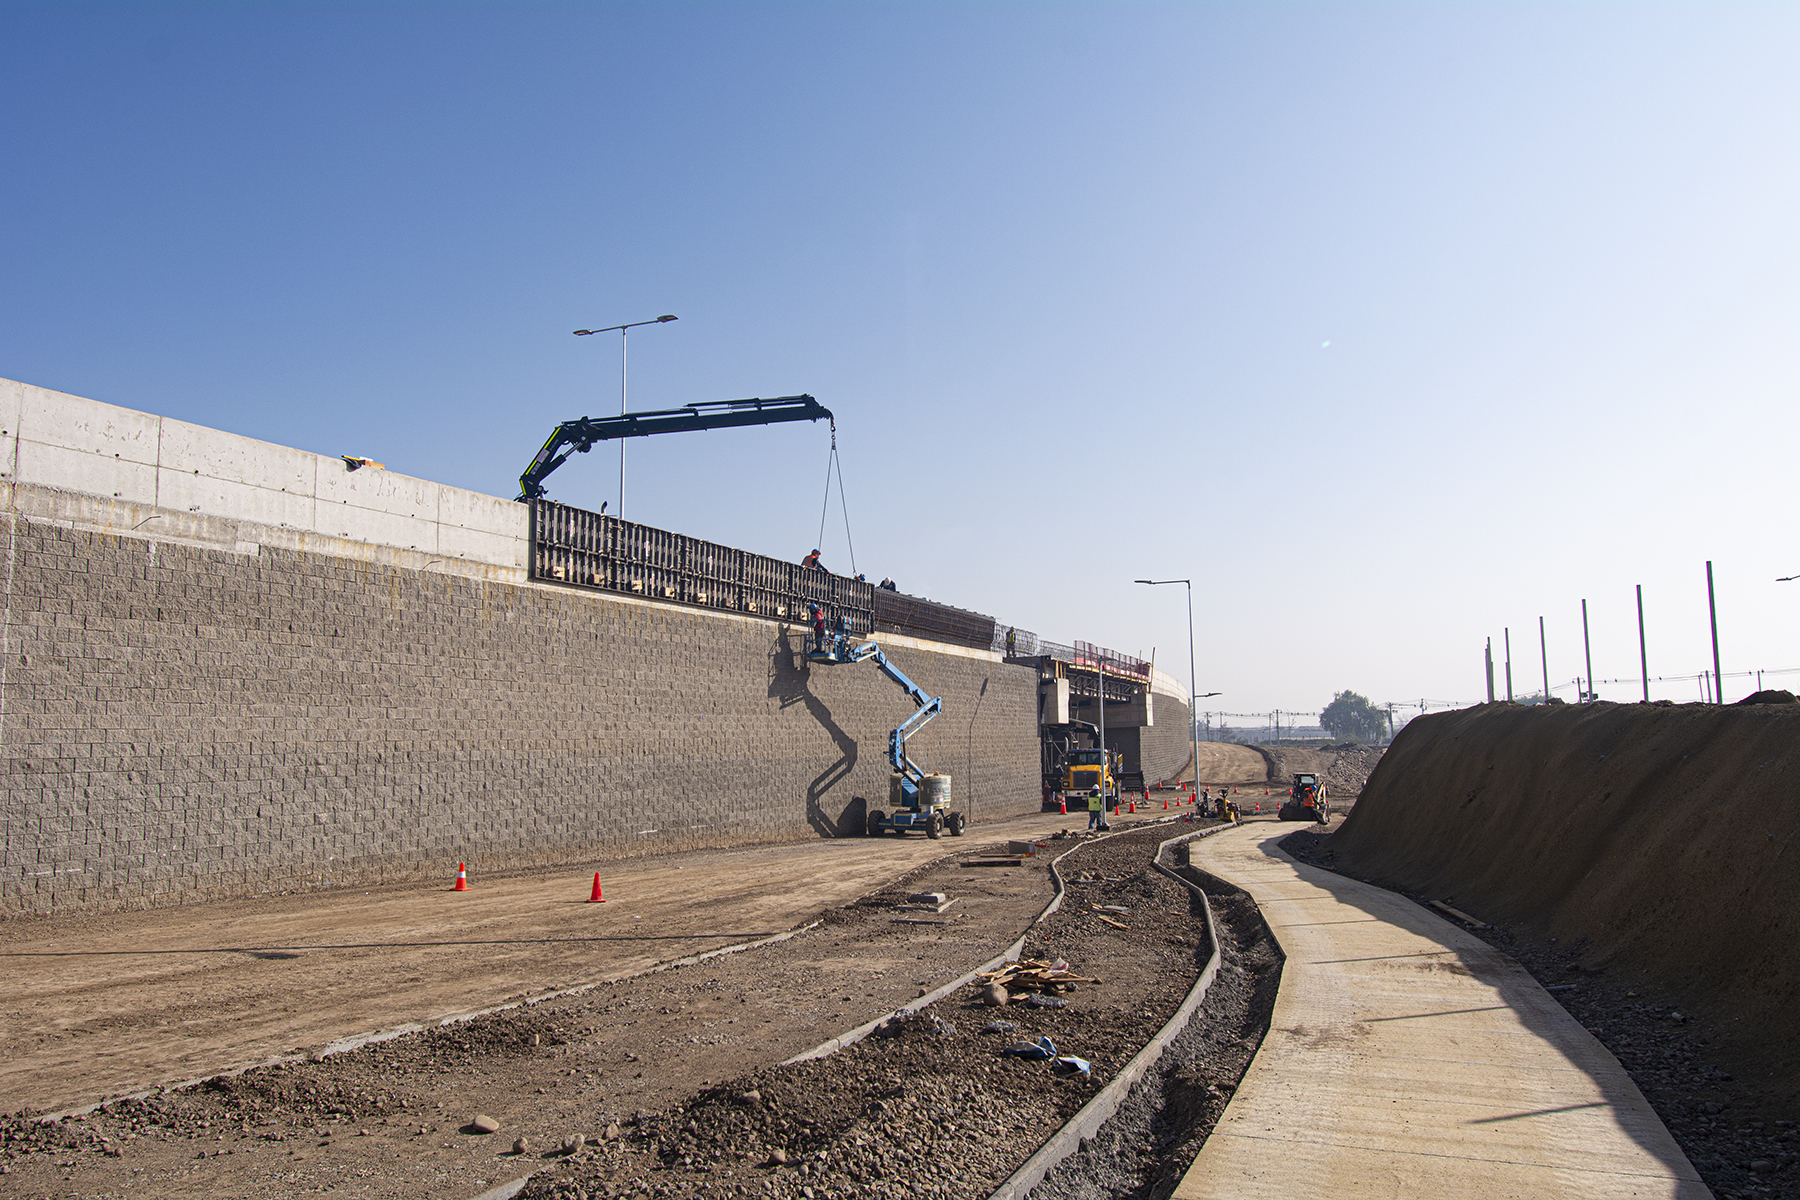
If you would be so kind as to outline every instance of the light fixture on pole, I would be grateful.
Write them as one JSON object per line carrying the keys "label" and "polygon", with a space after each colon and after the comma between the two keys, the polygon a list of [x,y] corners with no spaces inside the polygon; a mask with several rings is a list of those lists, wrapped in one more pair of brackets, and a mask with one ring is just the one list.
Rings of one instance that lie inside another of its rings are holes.
{"label": "light fixture on pole", "polygon": [[[678,319],[674,314],[664,314],[654,319],[597,329],[584,329],[573,331],[575,336],[586,336],[606,332],[617,331],[621,333],[621,416],[626,416],[626,404],[627,332],[630,328],[672,322]],[[620,461],[619,474],[619,504],[617,514],[622,520],[624,482],[625,440],[622,436],[619,440]]]}
{"label": "light fixture on pole", "polygon": [[[1152,586],[1183,584],[1187,589],[1188,626],[1190,647],[1190,731],[1192,743],[1194,783],[1196,792],[1198,791],[1199,757],[1199,735],[1195,717],[1198,697],[1195,661],[1192,603],[1192,588],[1190,579],[1155,580],[1141,579],[1134,582],[1138,584]],[[1215,692],[1208,695],[1219,695]]]}

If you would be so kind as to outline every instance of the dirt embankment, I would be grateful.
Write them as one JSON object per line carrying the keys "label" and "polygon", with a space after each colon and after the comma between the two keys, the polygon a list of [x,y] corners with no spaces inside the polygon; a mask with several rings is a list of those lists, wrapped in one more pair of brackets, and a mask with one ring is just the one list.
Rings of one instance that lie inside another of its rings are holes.
{"label": "dirt embankment", "polygon": [[[1323,775],[1330,787],[1335,809],[1343,812],[1352,804],[1384,751],[1380,748],[1351,743],[1317,749],[1297,747],[1253,745],[1222,742],[1201,742],[1201,785],[1286,787],[1295,772],[1313,772]],[[1192,779],[1192,771],[1183,769],[1182,779]]]}
{"label": "dirt embankment", "polygon": [[1260,745],[1252,747],[1265,759],[1269,783],[1285,793],[1295,773],[1308,772],[1322,776],[1328,785],[1333,812],[1346,814],[1354,805],[1372,772],[1384,753],[1383,749],[1354,743],[1345,743],[1317,749]]}
{"label": "dirt embankment", "polygon": [[1746,1104],[1790,1118],[1800,1103],[1800,958],[1792,953],[1800,926],[1800,706],[1600,705],[1576,707],[1494,704],[1420,718],[1404,728],[1369,780],[1360,804],[1330,841],[1337,861],[1352,874],[1447,902],[1573,954],[1570,976],[1597,974],[1621,986],[1642,982],[1680,1002],[1703,1046],[1735,1072]]}

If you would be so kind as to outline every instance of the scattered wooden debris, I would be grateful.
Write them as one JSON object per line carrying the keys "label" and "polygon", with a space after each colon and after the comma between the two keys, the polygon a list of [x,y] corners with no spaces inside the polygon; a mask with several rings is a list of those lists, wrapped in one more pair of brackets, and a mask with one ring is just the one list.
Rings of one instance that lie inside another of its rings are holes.
{"label": "scattered wooden debris", "polygon": [[1022,857],[995,857],[966,859],[959,862],[959,867],[969,868],[974,867],[1010,867],[1023,865]]}
{"label": "scattered wooden debris", "polygon": [[957,898],[946,898],[943,893],[916,893],[905,902],[893,906],[896,911],[919,911],[937,913],[943,913],[957,902]]}
{"label": "scattered wooden debris", "polygon": [[995,971],[978,976],[972,985],[983,994],[988,994],[988,989],[996,987],[1009,994],[1036,992],[1051,994],[1071,989],[1076,984],[1101,984],[1101,979],[1078,976],[1069,971],[1066,964],[1037,960],[1022,959],[1004,965]]}
{"label": "scattered wooden debris", "polygon": [[1454,908],[1442,901],[1429,901],[1430,906],[1476,929],[1488,929],[1490,925]]}

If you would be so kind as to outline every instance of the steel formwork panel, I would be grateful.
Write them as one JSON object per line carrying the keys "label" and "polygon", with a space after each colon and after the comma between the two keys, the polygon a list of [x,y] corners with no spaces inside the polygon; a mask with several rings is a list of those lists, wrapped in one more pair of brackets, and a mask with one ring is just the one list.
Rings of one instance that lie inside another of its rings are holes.
{"label": "steel formwork panel", "polygon": [[821,604],[831,617],[845,617],[854,636],[865,636],[873,631],[873,587],[867,583],[694,538],[545,500],[532,501],[530,576],[535,579],[738,612],[776,620],[804,621],[810,603]]}

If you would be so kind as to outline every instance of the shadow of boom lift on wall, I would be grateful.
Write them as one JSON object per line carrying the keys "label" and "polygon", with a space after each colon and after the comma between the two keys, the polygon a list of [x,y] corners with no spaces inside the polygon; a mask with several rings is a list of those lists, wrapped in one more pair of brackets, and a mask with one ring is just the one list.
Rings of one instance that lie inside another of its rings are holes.
{"label": "shadow of boom lift on wall", "polygon": [[828,815],[825,802],[828,793],[854,770],[858,756],[858,744],[835,722],[830,711],[820,699],[809,691],[810,667],[796,668],[795,661],[802,658],[792,647],[788,630],[784,628],[778,635],[770,659],[768,696],[778,699],[782,710],[799,703],[829,733],[840,753],[839,759],[811,781],[807,789],[807,821],[821,837],[835,837],[862,832],[865,826],[867,801],[854,796],[835,817]]}

